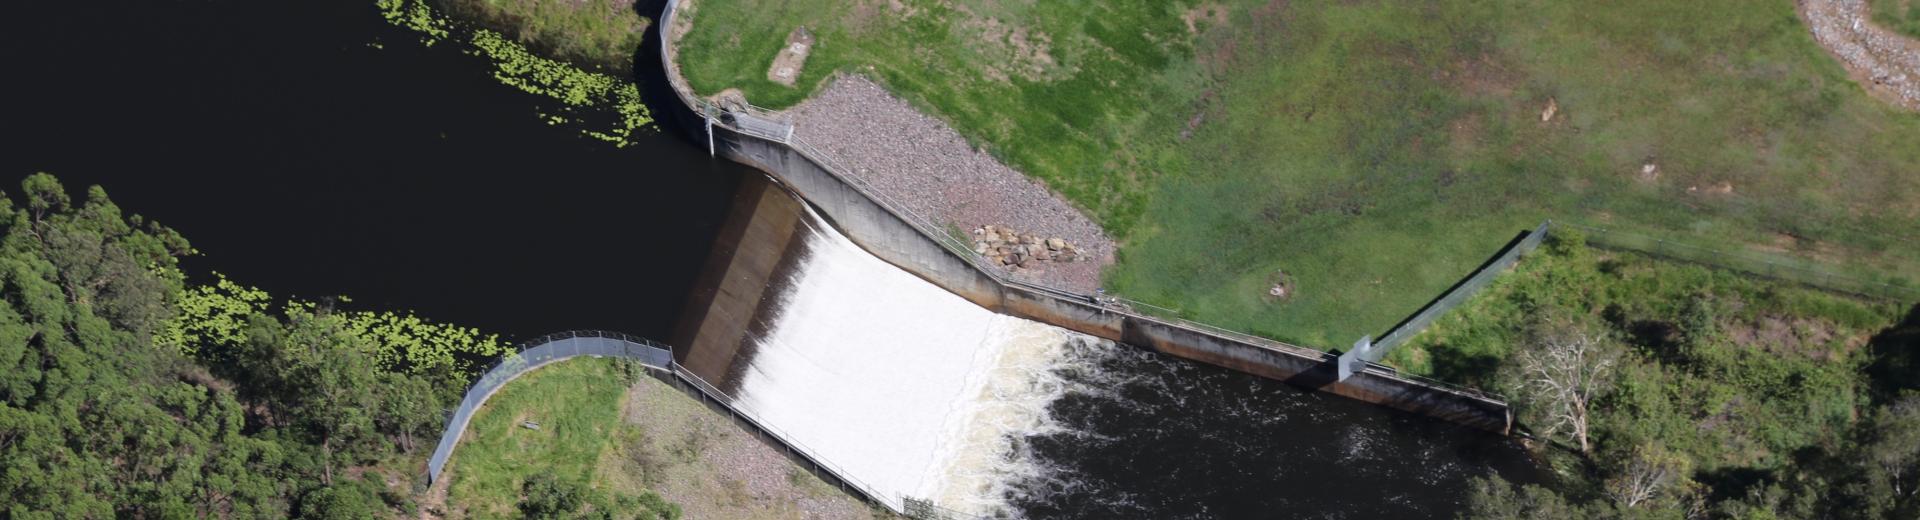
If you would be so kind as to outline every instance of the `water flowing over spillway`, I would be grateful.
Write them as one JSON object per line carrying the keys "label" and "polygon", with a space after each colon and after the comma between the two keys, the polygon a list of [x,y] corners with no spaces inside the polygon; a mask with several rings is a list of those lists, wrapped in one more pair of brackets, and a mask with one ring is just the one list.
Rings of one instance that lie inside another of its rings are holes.
{"label": "water flowing over spillway", "polygon": [[808,232],[793,276],[778,295],[774,325],[754,341],[750,365],[736,380],[735,407],[784,432],[794,444],[839,468],[897,505],[903,497],[930,499],[945,507],[977,512],[997,509],[1004,484],[1022,472],[1012,456],[1012,438],[1046,429],[1046,408],[1063,390],[1050,380],[1050,371],[1067,353],[1070,345],[1097,340],[1043,324],[992,313],[873,257],[812,214],[807,217]]}

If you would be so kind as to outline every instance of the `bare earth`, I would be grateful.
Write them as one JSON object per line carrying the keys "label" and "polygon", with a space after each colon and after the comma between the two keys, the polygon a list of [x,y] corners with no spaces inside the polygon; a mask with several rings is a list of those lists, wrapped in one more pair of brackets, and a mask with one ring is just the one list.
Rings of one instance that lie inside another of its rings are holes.
{"label": "bare earth", "polygon": [[1867,0],[1799,0],[1799,10],[1817,41],[1842,62],[1856,80],[1878,97],[1913,110],[1920,110],[1920,43],[1872,24]]}
{"label": "bare earth", "polygon": [[603,459],[603,466],[611,468],[609,478],[642,480],[640,487],[651,488],[668,500],[681,505],[686,519],[784,520],[788,519],[861,520],[891,517],[840,491],[795,465],[782,452],[691,397],[665,383],[647,377],[631,388],[623,416],[628,426],[641,431],[639,438],[622,439]]}
{"label": "bare earth", "polygon": [[1089,261],[1035,264],[1036,268],[1015,270],[1016,276],[1042,284],[1091,295],[1099,286],[1100,269],[1112,263],[1115,246],[1101,228],[1047,188],[1003,164],[989,154],[975,149],[946,123],[922,113],[865,77],[842,74],[811,98],[790,111],[796,124],[795,135],[852,170],[846,173],[859,178],[909,210],[939,222],[949,223],[968,233],[988,225],[1012,227],[1024,233],[1064,239],[1082,251]]}

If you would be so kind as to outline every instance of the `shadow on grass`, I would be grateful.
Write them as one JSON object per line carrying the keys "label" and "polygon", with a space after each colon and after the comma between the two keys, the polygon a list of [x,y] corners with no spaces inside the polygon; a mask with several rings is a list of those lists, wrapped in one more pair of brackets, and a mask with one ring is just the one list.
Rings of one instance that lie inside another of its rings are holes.
{"label": "shadow on grass", "polygon": [[1889,403],[1898,398],[1903,391],[1920,389],[1920,304],[1915,304],[1903,320],[1874,336],[1869,343],[1873,360],[1866,369],[1875,400],[1882,403]]}

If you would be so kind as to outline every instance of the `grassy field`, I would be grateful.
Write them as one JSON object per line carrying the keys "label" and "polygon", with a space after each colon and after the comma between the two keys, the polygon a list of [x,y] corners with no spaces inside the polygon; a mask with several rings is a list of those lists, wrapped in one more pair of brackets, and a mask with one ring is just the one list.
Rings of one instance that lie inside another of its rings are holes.
{"label": "grassy field", "polygon": [[653,14],[644,17],[636,11],[632,1],[600,0],[542,1],[534,0],[446,0],[445,5],[463,18],[480,21],[554,57],[600,70],[629,71]]}
{"label": "grassy field", "polygon": [[1920,39],[1920,2],[1913,0],[1872,0],[1871,4],[1874,21],[1880,25]]}
{"label": "grassy field", "polygon": [[[614,433],[620,425],[621,405],[628,385],[611,361],[594,359],[564,361],[526,374],[501,389],[476,413],[450,465],[453,477],[448,497],[450,510],[464,510],[468,518],[518,518],[515,507],[525,479],[536,474],[548,474],[575,483],[593,483],[601,454],[613,445]],[[539,423],[539,430],[521,427],[524,420]]]}
{"label": "grassy field", "polygon": [[[701,0],[680,59],[691,84],[703,94],[737,86],[756,104],[784,107],[802,99],[837,70],[867,73],[1078,204],[1124,241],[1118,263],[1106,275],[1109,291],[1176,308],[1190,317],[1312,346],[1344,345],[1363,334],[1383,332],[1485,260],[1516,233],[1550,217],[1757,255],[1769,255],[1882,281],[1911,285],[1920,267],[1920,149],[1920,118],[1868,98],[1808,35],[1788,0],[1623,1],[1598,10],[1576,2],[1449,0],[1416,4],[1366,1],[1122,2],[865,1],[852,5],[822,0]],[[802,24],[819,39],[796,89],[769,82],[765,73],[786,34]],[[1262,299],[1276,270],[1293,278],[1295,296],[1275,303]]]}

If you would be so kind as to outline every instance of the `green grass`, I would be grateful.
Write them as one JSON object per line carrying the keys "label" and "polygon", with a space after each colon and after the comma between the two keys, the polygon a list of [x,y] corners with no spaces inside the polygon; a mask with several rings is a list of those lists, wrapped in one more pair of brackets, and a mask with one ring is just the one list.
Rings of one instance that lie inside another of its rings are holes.
{"label": "green grass", "polygon": [[[1920,117],[1869,98],[1808,35],[1789,0],[1624,1],[1599,9],[1581,3],[1457,0],[1422,3],[1315,0],[1229,2],[1224,24],[1201,22],[1191,35],[1180,17],[1194,3],[1101,1],[1024,3],[902,1],[898,12],[882,1],[860,9],[830,9],[825,1],[709,0],[701,2],[680,60],[692,85],[703,94],[737,86],[755,103],[777,107],[800,101],[835,71],[866,72],[1085,209],[1125,242],[1105,284],[1119,294],[1178,309],[1188,317],[1314,346],[1344,345],[1363,334],[1379,334],[1467,274],[1517,233],[1551,217],[1803,263],[1881,282],[1911,284],[1920,264],[1920,146]],[[797,89],[767,82],[765,72],[787,32],[804,23],[819,39]],[[1054,66],[1008,72],[1010,32],[980,28],[1019,26],[1030,41],[1044,33]],[[1260,299],[1275,269],[1293,276],[1295,296],[1277,304]],[[1550,122],[1539,119],[1550,99],[1560,108]],[[1648,161],[1658,165],[1657,176],[1638,175]]]}
{"label": "green grass", "polygon": [[644,17],[634,10],[632,1],[597,0],[540,1],[536,0],[450,0],[445,3],[463,18],[479,20],[541,50],[546,54],[578,64],[605,70],[629,71],[653,14]]}
{"label": "green grass", "polygon": [[[603,452],[609,449],[620,421],[621,407],[628,386],[612,360],[575,359],[543,367],[510,382],[489,399],[472,420],[467,433],[452,459],[449,503],[454,509],[464,508],[470,518],[509,518],[518,516],[516,505],[526,477],[547,472],[565,480],[582,483],[595,483],[595,470]],[[531,420],[540,424],[540,430],[525,429],[520,423]]]}
{"label": "green grass", "polygon": [[[1897,322],[1905,307],[1755,279],[1739,273],[1665,261],[1631,253],[1550,244],[1524,259],[1514,270],[1393,353],[1388,361],[1404,370],[1502,390],[1519,399],[1511,371],[1512,353],[1528,344],[1526,330],[1538,317],[1568,310],[1627,345],[1628,352],[1612,380],[1617,390],[1595,404],[1596,441],[1615,446],[1633,446],[1652,439],[1689,455],[1701,473],[1730,468],[1776,470],[1789,467],[1794,451],[1834,439],[1870,407],[1865,367],[1874,357],[1868,339]],[[1521,422],[1537,421],[1522,404]]]}
{"label": "green grass", "polygon": [[1870,2],[1874,22],[1885,27],[1915,38],[1920,38],[1920,3],[1913,0],[1873,0]]}

